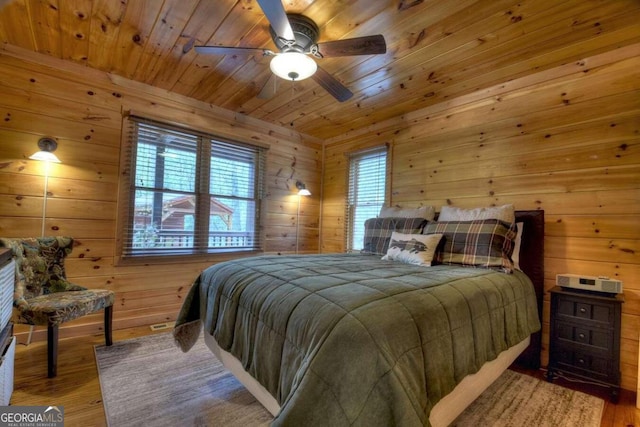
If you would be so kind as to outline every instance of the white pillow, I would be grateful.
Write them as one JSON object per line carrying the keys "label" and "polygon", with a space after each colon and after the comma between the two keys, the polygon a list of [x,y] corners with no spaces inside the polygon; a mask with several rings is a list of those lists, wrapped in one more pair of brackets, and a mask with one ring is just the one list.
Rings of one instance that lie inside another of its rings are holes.
{"label": "white pillow", "polygon": [[524,223],[521,222],[516,223],[517,229],[517,233],[516,237],[514,241],[514,247],[512,255],[512,260],[514,264],[514,268],[520,270],[519,261],[519,254],[521,245],[521,241],[523,230]]}
{"label": "white pillow", "polygon": [[514,205],[510,204],[493,207],[483,207],[471,209],[466,209],[448,206],[442,206],[438,219],[438,221],[466,221],[490,219],[497,219],[511,224],[515,222],[515,212]]}
{"label": "white pillow", "polygon": [[433,220],[435,217],[435,208],[432,206],[423,206],[416,208],[402,208],[394,206],[384,207],[383,205],[378,216],[380,218],[394,217],[411,218],[423,218],[429,220]]}
{"label": "white pillow", "polygon": [[427,266],[431,266],[437,247],[442,237],[442,234],[432,234],[428,235],[416,234],[408,234],[393,232],[391,237],[386,255],[381,258],[383,260],[397,261],[408,264]]}

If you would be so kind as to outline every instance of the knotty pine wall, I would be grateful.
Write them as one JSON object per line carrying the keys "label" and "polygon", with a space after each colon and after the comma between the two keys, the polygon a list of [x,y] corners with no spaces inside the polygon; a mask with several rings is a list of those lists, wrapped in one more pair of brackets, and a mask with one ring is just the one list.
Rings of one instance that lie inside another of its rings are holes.
{"label": "knotty pine wall", "polygon": [[[59,143],[56,153],[63,163],[51,165],[47,206],[46,235],[70,235],[76,239],[75,248],[65,264],[71,281],[90,288],[106,288],[115,290],[114,329],[174,321],[183,297],[201,270],[221,258],[212,257],[205,262],[185,263],[175,260],[173,264],[141,266],[115,266],[114,261],[118,183],[123,112],[132,110],[142,116],[186,124],[223,136],[270,146],[267,163],[267,196],[265,221],[266,251],[294,253],[296,249],[297,178],[304,182],[313,195],[301,199],[300,252],[318,252],[320,199],[321,144],[310,137],[148,86],[9,46],[0,47],[0,233],[4,237],[40,236],[44,186],[44,164],[27,158],[37,150],[37,140],[44,136],[54,137]],[[61,337],[102,331],[102,314],[96,314],[65,324],[61,329]],[[45,329],[38,328],[33,339],[45,339]],[[16,328],[21,340],[27,327]]]}
{"label": "knotty pine wall", "polygon": [[[609,276],[623,281],[625,300],[623,307],[621,356],[622,388],[635,391],[638,371],[638,338],[640,320],[640,43],[610,51],[469,94],[325,141],[321,252],[340,252],[344,250],[344,205],[347,171],[346,152],[386,143],[391,145],[389,204],[411,207],[422,205],[472,207],[513,203],[518,210],[543,209],[545,213],[545,289],[553,288],[557,272]],[[543,365],[548,361],[549,298],[546,294],[543,315]]]}

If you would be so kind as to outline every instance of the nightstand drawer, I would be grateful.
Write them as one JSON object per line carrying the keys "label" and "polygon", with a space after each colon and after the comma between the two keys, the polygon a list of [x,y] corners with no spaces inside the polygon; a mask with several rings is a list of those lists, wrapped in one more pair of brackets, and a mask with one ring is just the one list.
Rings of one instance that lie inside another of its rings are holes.
{"label": "nightstand drawer", "polygon": [[591,321],[607,325],[611,325],[613,322],[615,312],[615,308],[610,304],[587,302],[582,299],[565,296],[560,296],[558,299],[558,310],[557,315],[560,317],[568,317],[583,320]]}
{"label": "nightstand drawer", "polygon": [[608,382],[615,384],[616,371],[613,368],[613,360],[609,357],[601,357],[597,355],[577,349],[567,348],[561,348],[555,354],[557,359],[558,369],[575,373],[596,380]]}
{"label": "nightstand drawer", "polygon": [[588,328],[570,323],[561,322],[557,322],[556,326],[557,337],[559,340],[586,345],[609,352],[613,347],[613,331],[606,329],[596,329]]}

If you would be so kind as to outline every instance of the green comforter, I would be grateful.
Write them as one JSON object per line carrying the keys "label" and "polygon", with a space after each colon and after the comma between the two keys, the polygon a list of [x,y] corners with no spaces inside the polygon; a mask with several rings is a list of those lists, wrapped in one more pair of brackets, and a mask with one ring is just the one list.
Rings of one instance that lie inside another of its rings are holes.
{"label": "green comforter", "polygon": [[293,426],[400,425],[412,426],[429,425],[428,418],[431,408],[468,374],[475,373],[482,365],[540,328],[533,285],[523,273],[506,274],[490,270],[447,266],[421,267],[381,260],[378,256],[354,254],[281,256],[261,256],[216,264],[204,271],[194,284],[179,314],[174,335],[185,352],[192,345],[202,323],[206,332],[213,335],[221,347],[237,357],[248,372],[270,391],[283,408],[272,425]]}

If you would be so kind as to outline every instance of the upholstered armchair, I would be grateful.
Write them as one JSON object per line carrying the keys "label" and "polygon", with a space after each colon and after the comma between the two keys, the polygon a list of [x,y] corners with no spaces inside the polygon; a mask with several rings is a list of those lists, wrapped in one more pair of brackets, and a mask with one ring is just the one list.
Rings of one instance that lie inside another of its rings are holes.
{"label": "upholstered armchair", "polygon": [[0,246],[10,248],[16,265],[16,274],[14,292],[14,322],[32,325],[47,325],[48,365],[48,378],[57,376],[58,326],[64,322],[104,309],[104,319],[105,341],[107,346],[112,345],[112,311],[114,300],[114,292],[109,290],[88,289],[71,283],[67,280],[64,265],[64,259],[72,251],[73,239],[69,237],[43,237],[14,239],[0,238]]}

